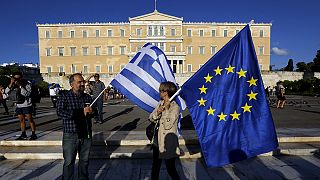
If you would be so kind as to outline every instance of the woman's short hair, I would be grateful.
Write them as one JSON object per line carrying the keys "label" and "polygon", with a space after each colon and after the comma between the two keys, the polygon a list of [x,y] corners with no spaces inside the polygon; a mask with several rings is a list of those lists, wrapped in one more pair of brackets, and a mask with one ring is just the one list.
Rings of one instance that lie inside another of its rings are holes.
{"label": "woman's short hair", "polygon": [[175,83],[169,81],[167,82],[163,82],[160,84],[159,91],[162,92],[160,91],[165,91],[167,92],[169,97],[171,97],[176,93],[177,89],[177,87]]}

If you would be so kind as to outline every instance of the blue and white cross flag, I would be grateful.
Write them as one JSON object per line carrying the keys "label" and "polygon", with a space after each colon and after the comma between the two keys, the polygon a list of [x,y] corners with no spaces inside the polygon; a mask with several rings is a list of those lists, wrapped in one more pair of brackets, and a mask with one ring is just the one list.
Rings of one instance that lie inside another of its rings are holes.
{"label": "blue and white cross flag", "polygon": [[[160,100],[159,89],[160,83],[163,82],[170,81],[176,83],[174,75],[165,55],[159,48],[147,42],[141,49],[131,60],[117,76],[111,81],[111,85],[121,92],[123,94],[131,101],[143,109],[150,113],[154,110]],[[183,111],[186,107],[184,100],[178,95],[175,100]]]}

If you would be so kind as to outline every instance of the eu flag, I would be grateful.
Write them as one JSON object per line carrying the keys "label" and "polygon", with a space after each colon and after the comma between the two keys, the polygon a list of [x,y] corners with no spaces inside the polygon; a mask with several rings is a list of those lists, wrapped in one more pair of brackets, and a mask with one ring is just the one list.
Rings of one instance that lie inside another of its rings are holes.
{"label": "eu flag", "polygon": [[205,64],[188,80],[181,86],[181,95],[185,99],[191,115],[199,140],[206,163],[208,167],[214,167],[221,166],[255,156],[264,153],[272,151],[278,147],[278,143],[271,113],[266,98],[258,63],[253,44],[249,25],[247,25],[214,56]]}

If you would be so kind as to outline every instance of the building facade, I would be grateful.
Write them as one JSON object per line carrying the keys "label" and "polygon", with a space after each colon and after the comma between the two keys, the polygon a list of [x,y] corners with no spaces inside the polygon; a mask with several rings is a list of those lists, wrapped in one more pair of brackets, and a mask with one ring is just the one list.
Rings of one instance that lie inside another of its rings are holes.
{"label": "building facade", "polygon": [[[84,74],[98,73],[111,74],[117,74],[139,50],[145,43],[149,42],[157,46],[164,51],[174,72],[177,73],[191,73],[195,72],[209,59],[239,32],[247,23],[184,22],[182,18],[172,16],[155,11],[154,12],[133,18],[129,18],[129,22],[90,23],[74,24],[37,24],[39,41],[40,71],[43,74],[54,74],[58,73],[69,74],[80,72]],[[256,52],[261,70],[269,70],[270,62],[270,35],[271,23],[251,23],[251,30]]]}

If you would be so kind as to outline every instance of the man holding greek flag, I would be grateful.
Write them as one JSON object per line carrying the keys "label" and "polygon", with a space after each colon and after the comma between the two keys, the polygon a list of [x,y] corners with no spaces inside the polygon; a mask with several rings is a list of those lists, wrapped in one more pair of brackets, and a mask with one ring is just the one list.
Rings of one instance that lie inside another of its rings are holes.
{"label": "man holding greek flag", "polygon": [[[167,59],[164,53],[157,47],[147,42],[141,49],[131,60],[117,76],[111,81],[111,85],[114,87],[127,97],[131,101],[143,109],[150,113],[154,110],[160,100],[159,91],[159,87],[161,82],[170,81],[176,83],[174,75],[171,68],[167,62]],[[177,103],[183,111],[186,107],[184,100],[178,96],[176,99]]]}

